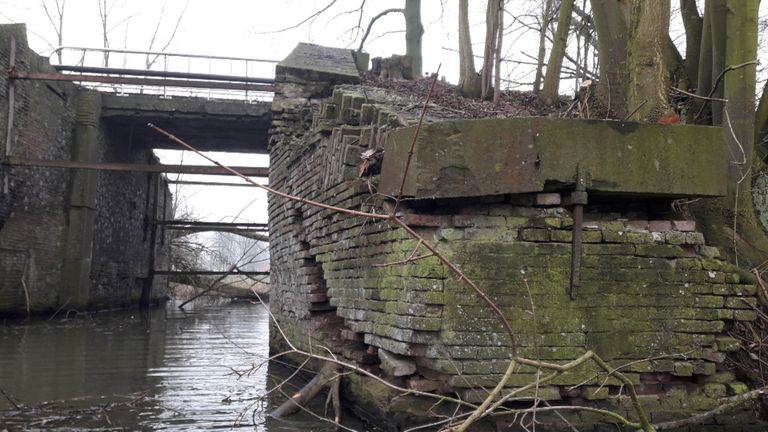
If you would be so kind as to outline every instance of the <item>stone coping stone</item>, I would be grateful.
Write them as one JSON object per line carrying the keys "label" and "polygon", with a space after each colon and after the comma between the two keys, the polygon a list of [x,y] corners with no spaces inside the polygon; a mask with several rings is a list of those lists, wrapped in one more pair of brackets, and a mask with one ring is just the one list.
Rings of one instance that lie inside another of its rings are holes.
{"label": "stone coping stone", "polygon": [[[587,190],[591,192],[657,197],[706,197],[726,195],[728,159],[720,128],[700,126],[674,125],[670,126],[618,121],[530,118],[463,120],[426,124],[419,134],[403,195],[419,199],[483,196],[491,195],[573,190],[578,165],[587,174]],[[415,127],[408,127],[391,132],[386,140],[381,179],[381,193],[397,195]]]}
{"label": "stone coping stone", "polygon": [[335,83],[343,83],[356,84],[360,82],[360,78],[352,51],[348,49],[334,48],[306,43],[299,43],[289,55],[276,66],[276,81],[280,81],[280,76],[290,75],[296,78],[308,81],[329,81]]}

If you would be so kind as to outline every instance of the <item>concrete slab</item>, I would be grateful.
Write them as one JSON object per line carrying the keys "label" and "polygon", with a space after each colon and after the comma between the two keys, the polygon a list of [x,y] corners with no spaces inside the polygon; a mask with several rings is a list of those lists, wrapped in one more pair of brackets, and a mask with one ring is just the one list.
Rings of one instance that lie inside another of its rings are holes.
{"label": "concrete slab", "polygon": [[[728,160],[720,129],[711,127],[650,125],[630,122],[533,118],[512,118],[445,122],[426,125],[418,137],[410,172],[405,185],[404,195],[416,198],[442,198],[573,190],[577,166],[581,164],[588,176],[590,192],[667,197],[720,196],[726,193]],[[381,192],[390,195],[397,194],[415,127],[392,131],[386,143],[381,178]]]}

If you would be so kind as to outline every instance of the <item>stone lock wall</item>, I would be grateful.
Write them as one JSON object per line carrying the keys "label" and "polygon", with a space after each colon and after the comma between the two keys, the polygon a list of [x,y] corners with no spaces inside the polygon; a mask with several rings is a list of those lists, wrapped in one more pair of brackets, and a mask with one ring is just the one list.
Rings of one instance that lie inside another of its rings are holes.
{"label": "stone lock wall", "polygon": [[[486,292],[514,327],[520,356],[565,363],[592,349],[629,377],[655,423],[716,407],[719,398],[745,391],[747,387],[723,364],[729,352],[740,349],[740,342],[727,334],[734,322],[755,319],[756,286],[741,280],[738,271],[720,258],[718,249],[707,245],[694,221],[672,217],[667,199],[604,197],[588,204],[584,221],[581,284],[573,300],[569,295],[573,218],[567,193],[545,192],[419,199],[404,202],[400,217],[428,241],[433,243]],[[300,349],[324,347],[394,383],[414,390],[450,393],[472,402],[480,401],[500,379],[509,362],[510,340],[488,308],[435,257],[428,257],[417,241],[386,222],[355,217],[270,195],[271,308],[284,334]],[[387,147],[393,131],[413,123],[413,115],[402,109],[413,102],[377,89],[355,85],[356,75],[343,67],[344,62],[354,64],[349,51],[301,45],[277,70],[278,91],[273,103],[270,185],[284,192],[344,208],[381,213],[391,210],[391,199],[379,191],[394,180],[380,176],[376,161],[361,175],[361,152]],[[594,406],[614,410],[633,419],[622,384],[587,364],[519,396],[528,401],[535,396],[553,404]],[[347,393],[363,410],[389,419],[392,424],[414,424],[435,414],[434,400],[400,396],[374,381],[352,374],[345,379]],[[749,406],[690,430],[762,430]],[[584,430],[614,430],[607,419],[595,413],[565,413],[564,417]],[[535,382],[540,371],[522,366],[508,382],[508,390]],[[540,430],[560,430],[567,425],[559,417],[538,415]],[[279,331],[272,331],[272,349],[280,352],[286,345]],[[313,59],[334,59],[335,70]],[[499,430],[509,426],[510,418],[495,421]],[[418,154],[413,170],[431,169],[419,161]]]}
{"label": "stone lock wall", "polygon": [[[106,308],[137,304],[150,266],[149,230],[153,212],[160,221],[171,212],[168,188],[158,177],[145,174],[47,168],[15,167],[4,165],[0,169],[0,316],[44,312],[65,306],[69,309]],[[69,83],[16,80],[13,106],[13,123],[10,129],[10,157],[28,159],[98,161],[148,163],[153,159],[151,150],[131,141],[129,136],[112,133],[100,116],[101,94]],[[26,42],[26,28],[22,25],[1,25],[0,34],[0,128],[3,132],[2,150],[5,156],[5,132],[8,128],[9,86],[7,73],[10,60],[11,38],[16,40],[15,69],[22,71],[55,72],[46,60],[29,49]],[[164,276],[155,281],[154,300],[164,297]],[[159,241],[155,255],[159,266],[166,258],[166,245]]]}

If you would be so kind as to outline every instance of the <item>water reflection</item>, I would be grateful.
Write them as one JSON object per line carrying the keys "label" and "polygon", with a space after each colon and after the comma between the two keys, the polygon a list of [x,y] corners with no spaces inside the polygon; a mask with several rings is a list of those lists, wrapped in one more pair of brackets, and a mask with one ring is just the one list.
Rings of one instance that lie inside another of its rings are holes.
{"label": "water reflection", "polygon": [[288,422],[276,422],[263,416],[271,402],[261,397],[267,392],[267,373],[289,376],[290,371],[276,364],[257,368],[268,356],[268,315],[262,305],[240,304],[197,306],[183,313],[172,305],[146,312],[115,312],[22,324],[6,323],[0,327],[0,386],[8,395],[0,395],[0,431],[3,427],[13,430],[60,427],[159,430],[241,429],[268,431],[309,430],[332,430],[327,424],[306,415],[293,418]]}

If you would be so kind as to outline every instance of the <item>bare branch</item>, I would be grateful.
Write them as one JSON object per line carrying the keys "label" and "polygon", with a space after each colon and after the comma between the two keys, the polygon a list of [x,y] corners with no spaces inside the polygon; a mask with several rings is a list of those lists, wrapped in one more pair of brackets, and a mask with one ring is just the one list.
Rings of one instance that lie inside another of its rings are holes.
{"label": "bare branch", "polygon": [[372,28],[373,24],[379,19],[388,14],[393,13],[405,13],[404,9],[400,8],[401,9],[392,8],[394,9],[388,9],[381,12],[372,18],[368,25],[368,26],[362,38],[359,46],[357,51],[362,51],[364,44],[368,37]]}

